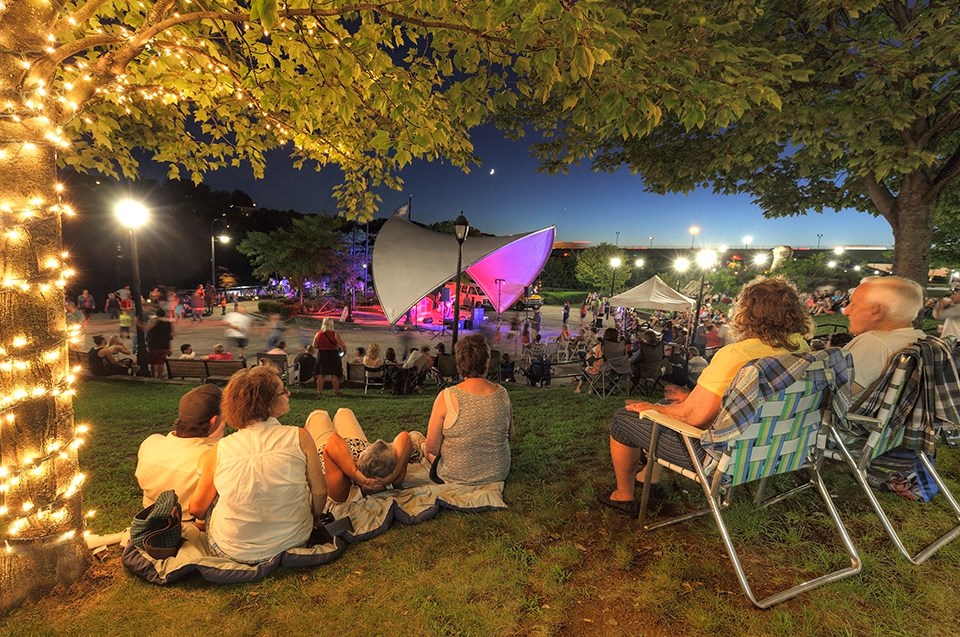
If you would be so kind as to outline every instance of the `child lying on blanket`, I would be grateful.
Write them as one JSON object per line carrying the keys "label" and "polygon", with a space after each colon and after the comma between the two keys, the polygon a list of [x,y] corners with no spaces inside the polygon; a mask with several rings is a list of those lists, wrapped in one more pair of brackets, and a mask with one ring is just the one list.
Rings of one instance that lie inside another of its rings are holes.
{"label": "child lying on blanket", "polygon": [[352,484],[356,484],[364,494],[375,493],[385,490],[391,486],[400,487],[406,475],[407,465],[414,451],[409,434],[401,431],[390,444],[378,439],[374,444],[369,442],[352,410],[341,407],[336,413],[332,421],[327,411],[315,410],[307,418],[305,428],[314,439],[321,456],[328,490],[328,497],[339,504],[348,500]]}

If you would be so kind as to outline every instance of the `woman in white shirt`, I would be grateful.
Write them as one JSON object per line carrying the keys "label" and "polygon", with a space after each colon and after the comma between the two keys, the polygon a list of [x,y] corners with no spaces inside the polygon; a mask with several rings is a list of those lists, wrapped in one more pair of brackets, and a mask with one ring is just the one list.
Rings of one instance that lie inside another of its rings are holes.
{"label": "woman in white shirt", "polygon": [[284,426],[276,419],[289,411],[289,393],[274,370],[264,366],[257,366],[234,373],[223,392],[220,409],[224,420],[239,431],[219,441],[200,460],[200,478],[189,508],[202,528],[211,504],[219,497],[206,525],[209,544],[213,553],[241,563],[256,564],[269,560],[287,549],[305,545],[325,506],[327,489],[316,447],[312,437],[302,428]]}

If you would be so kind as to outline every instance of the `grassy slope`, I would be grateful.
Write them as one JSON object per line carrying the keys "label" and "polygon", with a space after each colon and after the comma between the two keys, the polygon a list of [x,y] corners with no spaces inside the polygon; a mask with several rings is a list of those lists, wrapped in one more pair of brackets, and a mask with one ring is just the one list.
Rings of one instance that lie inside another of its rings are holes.
{"label": "grassy slope", "polygon": [[[519,437],[512,446],[514,465],[506,490],[508,511],[473,515],[444,512],[436,519],[414,527],[395,527],[384,535],[351,548],[334,564],[306,571],[283,570],[258,584],[220,587],[193,577],[164,589],[144,583],[123,571],[116,550],[105,564],[96,564],[83,582],[0,619],[0,635],[181,635],[197,633],[235,635],[360,634],[495,635],[711,635],[953,635],[960,599],[960,543],[953,543],[924,566],[914,568],[895,556],[868,508],[857,501],[848,479],[832,470],[827,481],[840,497],[841,511],[864,557],[863,576],[827,587],[766,612],[755,612],[740,592],[716,533],[705,520],[642,536],[633,523],[594,504],[596,492],[612,483],[604,423],[621,401],[576,396],[565,386],[539,390],[511,386]],[[91,527],[104,533],[125,526],[140,505],[133,477],[137,446],[148,433],[168,430],[183,386],[84,383],[76,404],[78,417],[95,425],[93,439],[82,460],[90,475],[85,502],[99,511]],[[828,564],[840,565],[843,555],[823,545],[834,540],[827,519],[813,508],[813,497],[807,495],[765,513],[737,504],[730,511],[735,535],[752,547],[742,555],[748,571],[757,575],[760,595],[786,578],[792,583]],[[400,428],[424,428],[432,397],[365,397],[355,389],[340,403],[355,409],[371,436],[391,437]],[[907,524],[911,538],[926,537],[949,519],[937,505],[915,505],[892,496],[885,498]],[[701,502],[692,484],[673,482],[668,509]],[[307,394],[293,397],[288,423],[301,423],[318,402]],[[938,461],[947,476],[958,475],[958,453],[945,450]],[[795,565],[772,576],[765,566],[773,560]]]}

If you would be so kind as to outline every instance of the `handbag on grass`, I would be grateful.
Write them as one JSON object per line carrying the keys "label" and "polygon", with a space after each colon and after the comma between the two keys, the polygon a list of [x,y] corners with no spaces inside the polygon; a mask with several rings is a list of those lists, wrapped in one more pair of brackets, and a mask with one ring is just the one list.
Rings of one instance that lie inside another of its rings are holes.
{"label": "handbag on grass", "polygon": [[161,493],[155,503],[140,511],[133,519],[130,530],[130,542],[135,546],[144,550],[153,559],[165,559],[176,555],[182,542],[182,509],[175,491],[171,489]]}

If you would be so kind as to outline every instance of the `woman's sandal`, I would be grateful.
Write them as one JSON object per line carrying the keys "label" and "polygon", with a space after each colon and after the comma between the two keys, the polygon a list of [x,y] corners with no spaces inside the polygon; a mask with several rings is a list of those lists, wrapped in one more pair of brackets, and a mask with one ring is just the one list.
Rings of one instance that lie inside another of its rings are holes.
{"label": "woman's sandal", "polygon": [[628,517],[636,519],[639,515],[639,506],[634,500],[626,501],[615,500],[611,499],[610,494],[600,493],[597,497],[598,502]]}

